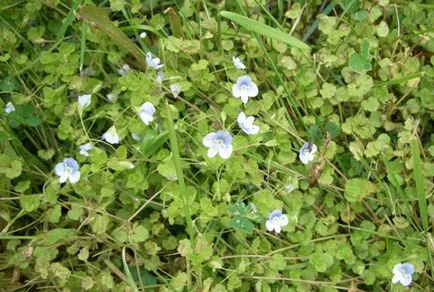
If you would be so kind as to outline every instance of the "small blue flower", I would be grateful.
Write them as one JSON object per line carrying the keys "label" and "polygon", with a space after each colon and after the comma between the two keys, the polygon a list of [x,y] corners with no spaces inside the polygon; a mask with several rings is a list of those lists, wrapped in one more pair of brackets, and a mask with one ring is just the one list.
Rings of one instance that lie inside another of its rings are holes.
{"label": "small blue flower", "polygon": [[89,143],[79,146],[80,152],[80,154],[86,157],[88,157],[89,156],[88,151],[93,149],[94,147],[92,143]]}
{"label": "small blue flower", "polygon": [[102,137],[105,140],[109,143],[112,144],[119,144],[120,140],[120,138],[116,130],[115,126],[113,126],[103,134]]}
{"label": "small blue flower", "polygon": [[5,113],[9,114],[10,113],[14,111],[15,111],[15,106],[11,103],[13,102],[8,102],[5,107],[4,109]]}
{"label": "small blue flower", "polygon": [[154,118],[153,116],[156,111],[156,110],[153,104],[149,102],[145,102],[145,103],[141,105],[140,110],[138,114],[141,119],[145,125],[149,125],[150,122],[154,120]]}
{"label": "small blue flower", "polygon": [[155,80],[158,84],[162,84],[163,80],[164,80],[165,76],[164,72],[160,71],[158,71],[158,73],[156,75]]}
{"label": "small blue flower", "polygon": [[237,119],[239,127],[241,128],[243,132],[249,135],[253,135],[257,134],[260,130],[259,126],[253,124],[255,119],[253,116],[246,117],[245,113],[243,112],[242,112],[238,115]]}
{"label": "small blue flower", "polygon": [[309,143],[305,143],[300,150],[299,155],[300,160],[303,164],[307,164],[315,158],[315,154],[318,150],[316,145],[312,143],[308,142]]}
{"label": "small blue flower", "polygon": [[182,90],[181,86],[177,83],[173,83],[175,84],[171,84],[170,87],[169,87],[174,97],[177,98],[180,93]]}
{"label": "small blue flower", "polygon": [[122,76],[123,76],[127,75],[130,70],[131,72],[131,69],[129,65],[127,64],[123,64],[119,70],[118,68],[118,73]]}
{"label": "small blue flower", "polygon": [[242,102],[245,104],[247,103],[249,98],[258,96],[258,89],[257,85],[253,82],[249,76],[245,75],[242,76],[237,79],[237,83],[233,85],[232,92],[234,97],[237,98],[241,98]]}
{"label": "small blue flower", "polygon": [[286,226],[288,223],[288,217],[279,210],[274,210],[269,216],[267,221],[266,222],[266,229],[271,232],[271,231],[275,231],[276,233],[280,233],[282,229],[282,227]]}
{"label": "small blue flower", "polygon": [[246,66],[244,65],[239,57],[235,57],[235,55],[232,59],[233,64],[236,69],[238,69],[242,70],[246,69]]}
{"label": "small blue flower", "polygon": [[143,39],[147,37],[147,33],[144,31],[142,32],[141,32],[139,36],[140,36],[141,39]]}
{"label": "small blue flower", "polygon": [[59,163],[55,166],[55,170],[54,170],[56,175],[59,176],[59,182],[64,184],[68,179],[70,183],[74,184],[79,181],[80,178],[79,165],[75,159],[71,158],[66,158],[60,163]]}
{"label": "small blue flower", "polygon": [[112,103],[116,102],[117,98],[118,100],[118,95],[114,93],[108,93],[106,96],[107,100]]}
{"label": "small blue flower", "polygon": [[406,287],[410,285],[412,282],[412,275],[415,271],[414,267],[412,264],[408,263],[405,263],[401,264],[396,264],[393,268],[393,273],[394,275],[391,282],[395,284],[399,282],[401,284]]}
{"label": "small blue flower", "polygon": [[91,103],[91,94],[87,94],[83,95],[80,95],[78,98],[79,107],[84,108],[90,105]]}
{"label": "small blue flower", "polygon": [[219,131],[217,132],[212,132],[207,135],[203,138],[203,142],[204,146],[208,147],[208,157],[213,159],[218,153],[220,157],[227,160],[231,155],[233,150],[232,143],[232,137],[229,132],[223,131]]}
{"label": "small blue flower", "polygon": [[152,54],[149,51],[146,55],[146,61],[148,66],[156,70],[161,69],[164,65],[159,63],[161,62],[159,58],[153,58]]}

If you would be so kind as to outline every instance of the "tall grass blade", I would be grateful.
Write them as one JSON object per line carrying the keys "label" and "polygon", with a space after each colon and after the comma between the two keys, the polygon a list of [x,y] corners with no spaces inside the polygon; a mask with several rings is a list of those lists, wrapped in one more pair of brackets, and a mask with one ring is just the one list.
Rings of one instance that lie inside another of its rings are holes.
{"label": "tall grass blade", "polygon": [[265,24],[233,12],[225,11],[221,11],[220,15],[234,22],[243,27],[247,30],[282,42],[294,47],[298,48],[305,52],[309,52],[310,48],[307,44],[291,36],[287,33],[281,31]]}
{"label": "tall grass blade", "polygon": [[413,162],[413,177],[415,181],[416,185],[416,191],[418,199],[419,210],[422,222],[422,225],[426,233],[428,230],[428,218],[427,205],[425,197],[425,193],[424,178],[422,171],[422,167],[418,142],[416,138],[411,140],[411,151]]}
{"label": "tall grass blade", "polygon": [[137,64],[141,70],[145,70],[147,66],[145,60],[145,56],[138,46],[134,44],[122,30],[115,26],[109,18],[108,14],[106,9],[94,6],[95,5],[84,5],[78,13],[78,17],[86,21],[90,25],[100,30],[106,34],[117,44],[125,49],[132,54],[137,61]]}

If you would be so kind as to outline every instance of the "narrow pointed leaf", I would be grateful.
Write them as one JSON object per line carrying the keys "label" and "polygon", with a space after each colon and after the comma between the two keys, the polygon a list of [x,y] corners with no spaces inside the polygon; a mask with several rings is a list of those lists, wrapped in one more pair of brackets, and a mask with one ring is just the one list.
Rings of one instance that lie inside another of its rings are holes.
{"label": "narrow pointed leaf", "polygon": [[269,26],[265,24],[241,15],[234,13],[226,11],[221,11],[220,15],[239,25],[243,27],[247,30],[282,42],[294,47],[298,48],[306,52],[310,50],[309,46],[303,42],[291,36],[287,33],[274,28]]}

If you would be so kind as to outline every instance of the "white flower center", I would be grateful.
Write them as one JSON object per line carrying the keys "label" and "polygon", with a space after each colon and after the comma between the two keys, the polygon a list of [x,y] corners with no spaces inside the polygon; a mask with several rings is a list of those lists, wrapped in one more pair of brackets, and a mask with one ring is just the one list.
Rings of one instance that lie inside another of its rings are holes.
{"label": "white flower center", "polygon": [[225,147],[224,142],[223,140],[219,139],[218,139],[214,142],[220,147]]}
{"label": "white flower center", "polygon": [[240,88],[241,90],[242,91],[247,91],[248,87],[248,86],[244,84],[243,85],[242,84]]}
{"label": "white flower center", "polygon": [[272,223],[275,225],[279,225],[279,217],[275,217],[272,219]]}
{"label": "white flower center", "polygon": [[73,173],[73,169],[69,167],[67,167],[66,166],[65,171],[67,174],[72,174]]}

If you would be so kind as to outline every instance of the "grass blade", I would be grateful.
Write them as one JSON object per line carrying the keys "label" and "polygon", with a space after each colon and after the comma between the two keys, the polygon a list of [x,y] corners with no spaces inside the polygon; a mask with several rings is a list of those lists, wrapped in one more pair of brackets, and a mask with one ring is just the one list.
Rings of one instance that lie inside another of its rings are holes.
{"label": "grass blade", "polygon": [[411,140],[411,151],[413,162],[413,177],[415,181],[416,185],[416,189],[418,200],[419,210],[422,222],[422,225],[425,231],[428,232],[428,218],[427,205],[425,197],[425,192],[424,179],[422,171],[422,167],[418,142],[416,138]]}
{"label": "grass blade", "polygon": [[84,5],[78,13],[79,18],[83,19],[90,25],[100,30],[105,33],[117,44],[125,49],[132,54],[137,61],[137,64],[141,70],[145,70],[146,68],[145,56],[138,46],[134,44],[122,30],[115,26],[110,20],[106,9],[102,8],[92,5]]}
{"label": "grass blade", "polygon": [[291,36],[287,33],[281,31],[265,24],[241,15],[227,11],[221,11],[220,15],[239,25],[243,27],[247,30],[282,42],[294,47],[298,48],[305,52],[309,52],[310,48],[307,44]]}

